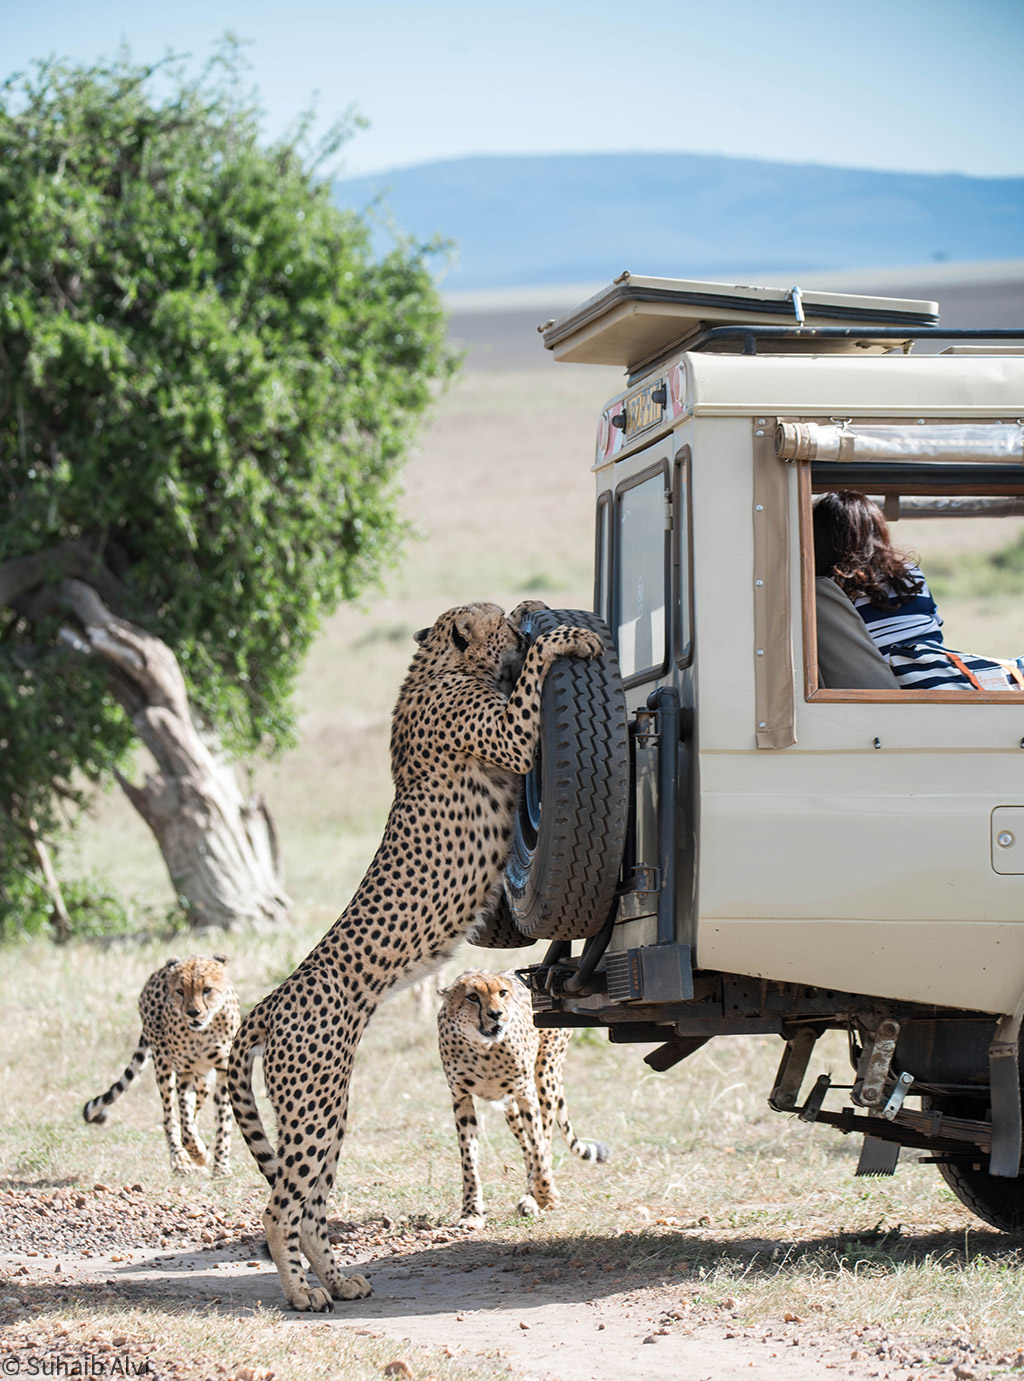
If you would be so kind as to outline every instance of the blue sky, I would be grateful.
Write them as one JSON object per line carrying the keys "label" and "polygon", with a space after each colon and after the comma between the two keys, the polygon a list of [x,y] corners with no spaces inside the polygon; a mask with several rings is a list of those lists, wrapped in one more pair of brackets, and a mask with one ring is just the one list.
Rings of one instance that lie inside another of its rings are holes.
{"label": "blue sky", "polygon": [[203,57],[227,28],[251,41],[246,51],[267,112],[268,133],[279,133],[317,91],[325,122],[353,104],[372,122],[346,149],[342,174],[353,175],[468,154],[659,150],[711,153],[877,169],[1024,176],[1024,85],[1019,74],[1024,42],[1024,0],[679,0],[664,6],[633,6],[618,0],[510,0],[499,6],[480,0],[360,0],[277,0],[176,0],[170,5],[139,4],[139,0],[0,0],[0,70],[7,74],[50,52],[87,62],[127,41],[138,59],[159,58],[169,48]]}

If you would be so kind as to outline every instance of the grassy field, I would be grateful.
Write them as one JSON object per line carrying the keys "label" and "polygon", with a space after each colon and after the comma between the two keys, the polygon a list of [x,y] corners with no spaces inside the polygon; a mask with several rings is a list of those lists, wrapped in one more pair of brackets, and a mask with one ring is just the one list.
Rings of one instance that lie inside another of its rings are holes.
{"label": "grassy field", "polygon": [[[720,1039],[665,1076],[647,1070],[642,1048],[616,1047],[587,1032],[570,1048],[566,1082],[576,1131],[612,1143],[615,1157],[608,1166],[580,1166],[555,1147],[563,1209],[532,1226],[512,1216],[523,1178],[518,1153],[496,1109],[485,1118],[482,1168],[495,1242],[531,1242],[555,1261],[598,1270],[614,1262],[643,1282],[660,1276],[688,1281],[699,1300],[734,1299],[742,1321],[795,1316],[828,1330],[884,1329],[915,1339],[929,1356],[959,1336],[995,1353],[1024,1347],[1024,1261],[1020,1242],[988,1231],[959,1205],[932,1168],[907,1159],[893,1180],[854,1179],[857,1148],[839,1135],[768,1112],[766,1098],[781,1048],[777,1040]],[[604,370],[469,373],[442,404],[406,472],[406,511],[416,530],[407,561],[362,608],[342,610],[324,631],[301,679],[301,743],[288,757],[253,774],[278,816],[296,921],[278,936],[230,936],[205,946],[229,950],[232,976],[247,1007],[289,972],[341,909],[376,845],[389,800],[387,741],[390,707],[412,651],[411,634],[448,605],[478,597],[510,606],[527,595],[568,606],[589,606],[592,546],[591,444],[598,406],[619,384]],[[174,1195],[151,1075],[117,1105],[105,1130],[83,1124],[79,1107],[119,1075],[138,1038],[137,995],[148,972],[189,940],[78,942],[59,950],[36,940],[0,952],[0,1188],[141,1184],[154,1204]],[[381,1009],[359,1053],[335,1207],[345,1220],[446,1225],[458,1218],[460,1183],[455,1137],[431,1016],[407,993]],[[172,900],[151,839],[124,802],[111,794],[82,825],[75,867],[111,880],[135,896],[140,911],[158,911]],[[1012,579],[993,589],[992,562],[973,556],[969,580],[943,588],[950,643],[976,650],[1024,650],[1024,604]],[[280,1377],[322,1374],[305,1354],[277,1356],[266,1318],[228,1324],[149,1313],[147,1327],[181,1339],[228,1372],[249,1342]],[[235,1144],[236,1175],[223,1187],[197,1179],[187,1194],[231,1214],[258,1215],[265,1191],[243,1147]],[[977,548],[980,532],[936,523],[898,538],[938,564],[961,537]],[[385,1354],[334,1338],[329,1375],[379,1375]],[[97,1327],[140,1329],[129,1306],[112,1301]],[[518,958],[468,950],[449,975],[470,964],[498,967]],[[845,1072],[846,1049],[836,1042],[821,1057]],[[74,1309],[64,1303],[52,1315],[61,1327],[77,1326]],[[1003,545],[1021,529],[1004,523],[998,530]],[[444,1377],[444,1357],[421,1364]]]}

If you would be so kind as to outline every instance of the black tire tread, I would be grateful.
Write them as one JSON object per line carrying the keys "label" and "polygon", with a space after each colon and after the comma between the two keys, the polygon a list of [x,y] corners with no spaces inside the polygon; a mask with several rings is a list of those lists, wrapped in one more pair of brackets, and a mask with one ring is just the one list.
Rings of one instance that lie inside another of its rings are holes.
{"label": "black tire tread", "polygon": [[943,1178],[961,1202],[982,1220],[1001,1231],[1018,1232],[1024,1230],[1024,1178],[1010,1179],[990,1176],[986,1169],[974,1169],[972,1165],[953,1161],[938,1164],[938,1168]]}
{"label": "black tire tread", "polygon": [[517,928],[506,898],[502,891],[491,912],[481,920],[476,922],[466,936],[467,942],[474,946],[489,949],[521,949],[529,946],[535,941]]}
{"label": "black tire tread", "polygon": [[[988,1172],[987,1158],[979,1154],[969,1159],[938,1162],[937,1167],[942,1177],[959,1200],[980,1219],[1001,1231],[1018,1232],[1024,1230],[1024,1178],[1011,1179],[991,1176]],[[927,1097],[922,1100],[922,1108],[940,1110],[955,1116],[978,1118],[984,1113],[984,1106],[979,1099]]]}
{"label": "black tire tread", "polygon": [[613,644],[603,620],[589,611],[543,610],[532,616],[536,636],[560,626],[582,627],[597,632],[605,643],[605,656],[592,659],[561,658],[549,669],[542,700],[542,826],[528,884],[519,895],[506,874],[506,890],[514,923],[526,937],[559,940],[586,939],[600,931],[613,901],[623,852],[628,808],[628,745],[625,698]]}

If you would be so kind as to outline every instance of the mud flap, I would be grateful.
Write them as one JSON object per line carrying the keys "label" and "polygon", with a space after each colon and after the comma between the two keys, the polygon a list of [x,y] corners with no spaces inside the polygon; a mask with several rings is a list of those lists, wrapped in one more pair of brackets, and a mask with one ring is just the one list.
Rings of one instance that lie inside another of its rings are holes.
{"label": "mud flap", "polygon": [[989,1052],[990,1084],[992,1120],[992,1136],[989,1172],[992,1176],[1015,1178],[1019,1175],[1022,1145],[1022,1128],[1019,1041],[1022,1013],[1019,1005],[1013,1014],[1000,1018]]}
{"label": "mud flap", "polygon": [[855,1176],[892,1176],[895,1171],[901,1148],[898,1142],[885,1140],[865,1134],[858,1164],[855,1172]]}

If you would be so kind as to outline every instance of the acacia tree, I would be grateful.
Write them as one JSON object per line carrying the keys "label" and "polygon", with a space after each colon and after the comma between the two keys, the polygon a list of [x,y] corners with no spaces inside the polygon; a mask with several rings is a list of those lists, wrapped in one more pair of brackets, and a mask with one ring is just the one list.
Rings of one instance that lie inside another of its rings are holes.
{"label": "acacia tree", "polygon": [[[374,257],[365,220],[335,207],[317,161],[303,157],[303,135],[264,147],[254,103],[238,97],[237,67],[212,64],[198,80],[137,65],[125,56],[88,69],[48,62],[0,87],[0,908],[21,909],[38,883],[60,914],[59,884],[49,856],[69,799],[114,772],[159,838],[177,892],[198,924],[278,918],[287,910],[268,815],[258,802],[244,800],[224,759],[278,748],[290,741],[294,678],[323,616],[371,582],[396,549],[395,475],[416,421],[451,368],[439,298],[425,264],[431,247],[400,243],[385,257]],[[151,749],[156,764],[141,787],[128,782],[126,762],[138,737]]]}

